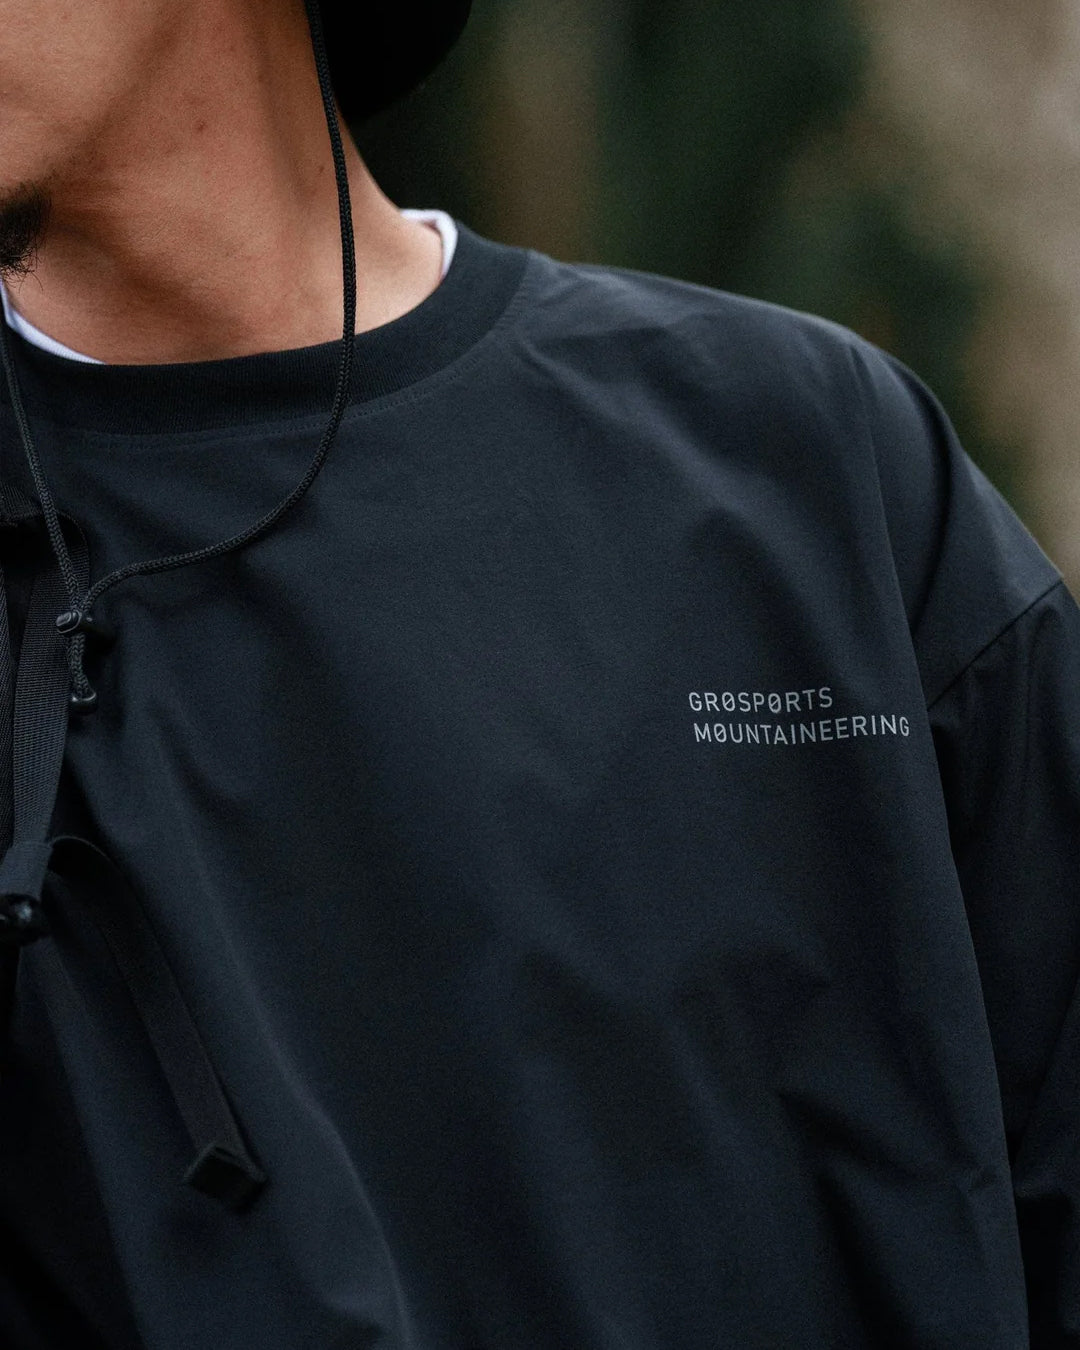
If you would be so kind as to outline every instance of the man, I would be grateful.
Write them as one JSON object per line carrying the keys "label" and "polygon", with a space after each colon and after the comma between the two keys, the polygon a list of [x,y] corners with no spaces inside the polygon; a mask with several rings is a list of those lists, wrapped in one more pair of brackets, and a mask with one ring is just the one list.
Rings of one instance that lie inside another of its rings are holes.
{"label": "man", "polygon": [[[640,274],[566,264],[486,240],[437,213],[399,213],[337,133],[318,23],[294,0],[45,0],[6,14],[0,50],[5,297],[0,662],[6,850],[0,869],[9,1028],[0,1086],[0,1332],[6,1350],[395,1347],[417,1350],[762,1350],[763,1346],[1013,1350],[1080,1345],[1077,974],[1080,969],[1080,616],[1057,571],[963,452],[940,405],[910,371],[842,327],[755,301]],[[458,34],[467,5],[323,6],[344,110],[361,115],[421,77]]]}

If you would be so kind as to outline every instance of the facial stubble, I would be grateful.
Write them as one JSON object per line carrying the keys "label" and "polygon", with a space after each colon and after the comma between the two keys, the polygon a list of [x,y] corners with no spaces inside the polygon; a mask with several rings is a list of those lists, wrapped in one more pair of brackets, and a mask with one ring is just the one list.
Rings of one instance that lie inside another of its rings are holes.
{"label": "facial stubble", "polygon": [[30,274],[36,266],[38,252],[45,235],[51,205],[49,193],[39,184],[22,184],[0,197],[0,278],[18,278]]}

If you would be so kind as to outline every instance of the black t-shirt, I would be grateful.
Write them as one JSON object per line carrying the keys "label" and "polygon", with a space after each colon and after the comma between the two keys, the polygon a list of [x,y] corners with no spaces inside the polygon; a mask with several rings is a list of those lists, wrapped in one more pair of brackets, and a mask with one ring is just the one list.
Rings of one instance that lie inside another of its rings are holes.
{"label": "black t-shirt", "polygon": [[[739,296],[501,246],[463,228],[447,279],[409,315],[356,338],[352,399],[323,469],[299,504],[249,546],[184,568],[117,582],[94,607],[116,641],[86,654],[100,706],[69,729],[54,830],[91,841],[114,866],[50,873],[51,934],[22,950],[0,1097],[0,1327],[9,1350],[392,1347],[396,1350],[857,1350],[1042,1350],[1080,1343],[1080,1026],[1075,997],[1080,959],[1080,615],[1058,572],[968,457],[931,392],[900,363],[836,324]],[[84,529],[93,580],[129,562],[218,542],[268,512],[304,474],[330,409],[336,345],[193,365],[122,367],[70,363],[11,338],[35,436],[58,506]],[[191,1064],[196,1041],[266,1183],[236,1207],[182,1180],[222,1108]],[[3,481],[31,487],[7,403],[0,410]],[[8,549],[11,613],[24,611],[31,572]]]}

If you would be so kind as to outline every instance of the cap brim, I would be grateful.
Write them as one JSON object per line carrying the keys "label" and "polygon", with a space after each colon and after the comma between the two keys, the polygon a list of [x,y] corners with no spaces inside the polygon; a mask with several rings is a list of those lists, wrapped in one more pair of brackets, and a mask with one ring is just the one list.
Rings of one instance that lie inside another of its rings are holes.
{"label": "cap brim", "polygon": [[319,0],[333,86],[344,116],[358,121],[380,111],[413,89],[434,70],[459,37],[469,14],[471,0],[373,0]]}

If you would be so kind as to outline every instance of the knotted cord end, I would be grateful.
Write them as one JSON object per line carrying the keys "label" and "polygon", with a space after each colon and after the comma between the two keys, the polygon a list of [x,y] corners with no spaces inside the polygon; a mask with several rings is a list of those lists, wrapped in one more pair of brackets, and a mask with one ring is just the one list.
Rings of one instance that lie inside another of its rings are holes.
{"label": "knotted cord end", "polygon": [[94,710],[97,705],[97,692],[87,684],[85,692],[81,693],[73,688],[69,695],[69,711],[76,714],[85,714]]}
{"label": "knotted cord end", "polygon": [[52,841],[24,841],[12,844],[0,863],[0,944],[7,946],[24,946],[48,932],[48,925],[41,901],[45,877],[52,850]]}
{"label": "knotted cord end", "polygon": [[43,936],[49,931],[44,911],[40,903],[23,896],[2,896],[0,900],[0,947],[12,947],[25,946]]}

